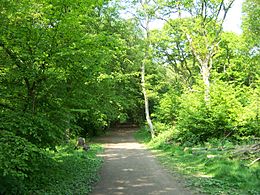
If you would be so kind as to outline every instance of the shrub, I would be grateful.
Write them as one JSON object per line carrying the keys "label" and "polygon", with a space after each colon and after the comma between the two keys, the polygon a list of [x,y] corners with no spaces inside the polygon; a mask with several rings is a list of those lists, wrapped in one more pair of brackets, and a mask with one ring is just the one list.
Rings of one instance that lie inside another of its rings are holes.
{"label": "shrub", "polygon": [[[0,128],[13,133],[18,136],[24,138],[37,146],[41,148],[52,147],[61,143],[65,139],[65,134],[64,130],[65,128],[64,124],[65,124],[64,118],[62,122],[58,118],[62,116],[61,112],[43,113],[36,113],[34,114],[26,112],[2,112],[0,115]],[[61,123],[64,123],[62,127]]]}
{"label": "shrub", "polygon": [[159,105],[157,105],[156,110],[156,114],[154,115],[157,120],[163,123],[170,124],[172,124],[176,122],[178,114],[180,102],[180,92],[171,90],[166,93],[165,93],[159,102]]}
{"label": "shrub", "polygon": [[198,87],[196,91],[191,93],[186,93],[181,96],[181,102],[179,114],[178,119],[177,128],[180,132],[178,138],[182,143],[188,142],[193,144],[206,141],[211,138],[232,137],[236,136],[241,134],[241,130],[247,127],[243,124],[251,124],[249,120],[241,118],[243,111],[244,113],[245,108],[241,102],[241,97],[238,91],[233,86],[223,82],[213,83],[211,87],[210,101],[205,103],[203,89]]}
{"label": "shrub", "polygon": [[178,117],[177,128],[179,131],[178,140],[182,143],[188,142],[192,144],[193,144],[205,139],[211,134],[212,127],[214,126],[213,122],[210,116],[209,117],[210,113],[208,107],[207,108],[204,101],[203,92],[201,91],[191,92],[184,93],[181,97],[181,101],[179,113]]}
{"label": "shrub", "polygon": [[260,88],[257,88],[253,89],[249,87],[244,87],[242,91],[241,89],[241,94],[244,94],[242,99],[241,100],[243,103],[244,107],[243,111],[239,113],[239,126],[241,127],[239,130],[239,136],[260,136],[259,125],[260,127],[260,97]]}
{"label": "shrub", "polygon": [[0,194],[6,193],[10,193],[17,194],[23,192],[23,187],[22,182],[32,171],[37,169],[37,166],[41,160],[44,156],[41,150],[24,138],[17,136],[10,132],[1,130],[0,134],[1,136],[0,139],[0,175]]}

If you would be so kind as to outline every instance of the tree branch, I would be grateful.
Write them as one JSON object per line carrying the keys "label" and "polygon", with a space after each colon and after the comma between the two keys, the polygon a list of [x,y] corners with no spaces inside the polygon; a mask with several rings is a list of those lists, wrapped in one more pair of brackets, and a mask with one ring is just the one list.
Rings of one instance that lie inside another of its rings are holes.
{"label": "tree branch", "polygon": [[24,64],[22,60],[10,49],[6,47],[4,43],[0,40],[0,45],[4,50],[16,64],[18,66],[16,67],[22,68],[20,67]]}

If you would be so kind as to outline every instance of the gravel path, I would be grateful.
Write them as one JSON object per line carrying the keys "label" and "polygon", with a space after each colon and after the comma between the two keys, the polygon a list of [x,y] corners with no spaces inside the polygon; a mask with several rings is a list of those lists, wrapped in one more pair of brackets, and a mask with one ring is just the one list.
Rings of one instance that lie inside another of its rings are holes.
{"label": "gravel path", "polygon": [[101,179],[94,188],[91,194],[94,195],[160,195],[191,195],[192,193],[186,189],[178,182],[176,178],[165,170],[160,165],[150,152],[145,149],[143,145],[135,141],[132,135],[133,135],[134,129],[124,129],[120,130],[112,131],[110,135],[99,139],[97,142],[104,143],[105,150],[102,156],[104,157],[105,161],[100,173]]}

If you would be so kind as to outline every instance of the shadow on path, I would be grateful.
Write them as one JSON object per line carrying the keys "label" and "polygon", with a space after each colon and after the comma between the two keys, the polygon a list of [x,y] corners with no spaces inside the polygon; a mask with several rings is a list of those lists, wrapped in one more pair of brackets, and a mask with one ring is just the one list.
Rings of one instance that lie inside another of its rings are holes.
{"label": "shadow on path", "polygon": [[105,137],[100,138],[96,141],[104,144],[105,152],[99,156],[104,156],[105,161],[101,171],[101,180],[96,185],[93,190],[92,195],[144,195],[148,194],[159,195],[189,195],[193,194],[181,186],[174,177],[162,168],[150,152],[145,149],[143,145],[135,141],[132,135],[136,129],[120,129],[122,130],[112,131],[110,135]]}

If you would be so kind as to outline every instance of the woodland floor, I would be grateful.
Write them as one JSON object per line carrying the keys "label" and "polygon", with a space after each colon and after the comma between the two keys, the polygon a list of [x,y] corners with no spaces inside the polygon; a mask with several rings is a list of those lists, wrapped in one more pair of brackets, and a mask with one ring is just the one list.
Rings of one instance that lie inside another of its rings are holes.
{"label": "woodland floor", "polygon": [[110,132],[109,135],[99,138],[97,142],[104,144],[105,151],[101,154],[104,158],[104,163],[100,173],[101,178],[94,188],[91,194],[94,195],[146,195],[150,194],[157,195],[191,195],[196,193],[185,187],[180,177],[170,173],[161,166],[150,151],[146,150],[144,146],[136,141],[133,137],[134,129],[118,129]]}

